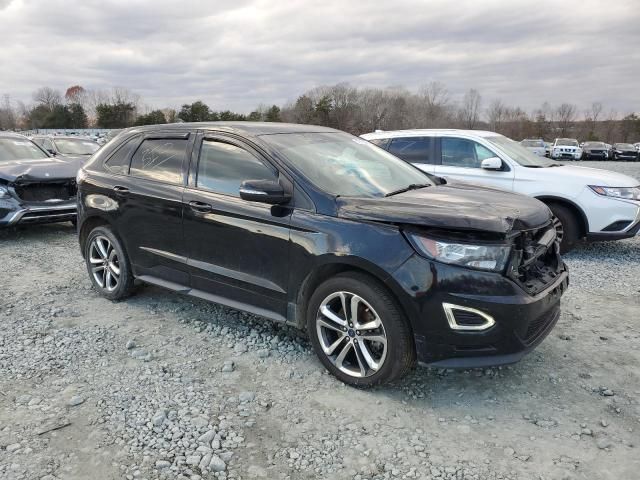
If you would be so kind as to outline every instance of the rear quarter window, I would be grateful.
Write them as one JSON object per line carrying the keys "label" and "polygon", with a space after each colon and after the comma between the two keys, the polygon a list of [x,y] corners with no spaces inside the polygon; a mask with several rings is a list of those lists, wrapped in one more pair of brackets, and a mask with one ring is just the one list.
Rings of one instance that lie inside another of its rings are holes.
{"label": "rear quarter window", "polygon": [[112,173],[122,175],[127,175],[129,171],[129,163],[131,156],[131,154],[140,141],[140,136],[135,136],[125,141],[120,147],[118,147],[115,151],[104,163],[104,166],[106,170]]}

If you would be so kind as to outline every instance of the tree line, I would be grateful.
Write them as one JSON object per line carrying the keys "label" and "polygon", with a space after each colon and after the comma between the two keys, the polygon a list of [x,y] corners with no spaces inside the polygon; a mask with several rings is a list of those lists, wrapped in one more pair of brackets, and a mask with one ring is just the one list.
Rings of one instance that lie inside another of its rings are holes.
{"label": "tree line", "polygon": [[345,83],[311,89],[284,105],[260,106],[248,114],[234,112],[229,110],[215,110],[201,100],[175,108],[155,109],[145,105],[139,95],[125,88],[114,88],[107,90],[88,90],[79,85],[70,86],[64,93],[50,87],[41,87],[32,94],[33,103],[13,102],[7,94],[0,103],[0,129],[73,128],[123,128],[136,125],[206,121],[280,121],[328,126],[355,134],[370,132],[377,129],[388,130],[419,128],[448,128],[485,129],[498,132],[515,139],[569,137],[610,142],[640,140],[640,117],[634,113],[620,114],[596,101],[582,110],[572,103],[553,105],[546,102],[530,112],[496,98],[487,103],[476,89],[470,89],[459,98],[454,98],[443,83],[432,81],[413,91],[401,87],[379,88],[358,88]]}

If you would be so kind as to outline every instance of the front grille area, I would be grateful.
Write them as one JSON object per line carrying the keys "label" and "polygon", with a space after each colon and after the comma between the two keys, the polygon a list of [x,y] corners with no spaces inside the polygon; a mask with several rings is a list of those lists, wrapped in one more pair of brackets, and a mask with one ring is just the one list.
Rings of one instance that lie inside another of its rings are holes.
{"label": "front grille area", "polygon": [[554,227],[550,226],[539,229],[522,232],[515,242],[515,246],[508,271],[508,275],[520,285],[529,295],[535,295],[554,282],[564,270],[564,266],[559,254],[559,245]]}
{"label": "front grille area", "polygon": [[556,307],[537,318],[531,321],[524,336],[523,341],[526,345],[531,345],[543,335],[549,326],[557,321],[560,314],[560,308]]}
{"label": "front grille area", "polygon": [[31,183],[16,186],[15,191],[19,198],[25,202],[41,202],[64,201],[69,201],[75,199],[77,190],[75,180],[69,180],[64,182],[53,182]]}

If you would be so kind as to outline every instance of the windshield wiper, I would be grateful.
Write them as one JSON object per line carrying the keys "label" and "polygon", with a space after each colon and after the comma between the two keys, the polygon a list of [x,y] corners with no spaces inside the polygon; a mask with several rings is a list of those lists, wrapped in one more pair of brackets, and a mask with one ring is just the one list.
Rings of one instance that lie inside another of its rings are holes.
{"label": "windshield wiper", "polygon": [[431,184],[411,184],[406,187],[392,191],[384,195],[385,197],[389,197],[398,194],[406,192],[411,190],[415,190],[431,186]]}

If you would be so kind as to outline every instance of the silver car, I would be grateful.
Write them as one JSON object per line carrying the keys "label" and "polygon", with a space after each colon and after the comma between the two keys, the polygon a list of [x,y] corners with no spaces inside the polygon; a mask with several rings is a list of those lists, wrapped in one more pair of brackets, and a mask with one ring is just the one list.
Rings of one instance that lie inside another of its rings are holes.
{"label": "silver car", "polygon": [[545,157],[547,152],[545,142],[541,139],[524,139],[519,143],[524,147],[539,156]]}

